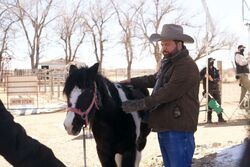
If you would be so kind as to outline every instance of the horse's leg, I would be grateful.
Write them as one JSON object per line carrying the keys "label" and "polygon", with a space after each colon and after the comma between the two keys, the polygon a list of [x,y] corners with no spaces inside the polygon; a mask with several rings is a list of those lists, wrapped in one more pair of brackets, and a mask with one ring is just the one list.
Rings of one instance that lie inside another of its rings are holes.
{"label": "horse's leg", "polygon": [[149,128],[147,123],[141,122],[140,127],[140,134],[138,138],[136,143],[137,147],[138,152],[139,151],[142,151],[144,148],[146,144],[146,140],[149,133],[150,133],[151,129]]}
{"label": "horse's leg", "polygon": [[139,166],[141,159],[141,151],[136,151],[136,157],[134,165],[135,167],[139,167]]}
{"label": "horse's leg", "polygon": [[136,151],[136,146],[132,148],[133,149],[127,150],[127,151],[123,153],[122,158],[122,167],[138,167],[139,165],[139,161],[140,163],[141,156],[140,152]]}
{"label": "horse's leg", "polygon": [[101,148],[100,150],[97,146],[97,151],[99,159],[102,165],[102,167],[116,167],[115,156],[116,155],[110,152],[112,151],[108,150],[103,151]]}

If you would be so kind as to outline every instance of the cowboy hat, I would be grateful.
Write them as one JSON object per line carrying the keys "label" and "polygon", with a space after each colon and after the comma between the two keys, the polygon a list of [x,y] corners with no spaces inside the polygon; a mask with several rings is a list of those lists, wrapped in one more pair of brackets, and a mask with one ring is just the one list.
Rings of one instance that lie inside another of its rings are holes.
{"label": "cowboy hat", "polygon": [[244,48],[242,49],[246,48],[244,45],[240,45],[239,44],[238,49]]}
{"label": "cowboy hat", "polygon": [[208,57],[208,62],[214,62],[215,60],[215,59],[210,57],[209,59]]}
{"label": "cowboy hat", "polygon": [[173,24],[165,24],[163,26],[161,34],[157,34],[157,33],[152,34],[149,39],[151,42],[155,42],[165,40],[178,40],[189,43],[193,43],[194,41],[194,39],[188,35],[185,34],[184,35],[182,26]]}

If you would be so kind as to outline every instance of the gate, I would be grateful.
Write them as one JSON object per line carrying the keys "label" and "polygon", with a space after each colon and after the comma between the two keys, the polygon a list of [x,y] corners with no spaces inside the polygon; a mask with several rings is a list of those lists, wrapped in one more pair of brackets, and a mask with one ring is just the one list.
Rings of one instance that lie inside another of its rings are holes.
{"label": "gate", "polygon": [[10,109],[14,109],[19,108],[17,109],[27,108],[38,108],[38,81],[37,76],[7,76],[7,108]]}

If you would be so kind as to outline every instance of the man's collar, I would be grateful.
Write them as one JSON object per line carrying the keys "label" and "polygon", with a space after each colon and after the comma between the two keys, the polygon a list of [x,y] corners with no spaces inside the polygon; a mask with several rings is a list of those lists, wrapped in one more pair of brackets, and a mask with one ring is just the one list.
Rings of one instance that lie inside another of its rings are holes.
{"label": "man's collar", "polygon": [[175,54],[174,56],[170,57],[169,58],[171,62],[174,62],[178,60],[183,57],[186,57],[189,53],[187,49],[185,48]]}

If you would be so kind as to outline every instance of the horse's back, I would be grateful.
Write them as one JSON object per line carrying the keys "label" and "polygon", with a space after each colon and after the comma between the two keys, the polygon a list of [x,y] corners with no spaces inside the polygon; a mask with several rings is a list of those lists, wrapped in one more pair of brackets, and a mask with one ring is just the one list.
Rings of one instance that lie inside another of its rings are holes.
{"label": "horse's back", "polygon": [[149,92],[147,88],[142,86],[139,87],[137,86],[124,84],[125,87],[131,91],[133,98],[134,99],[141,99],[147,96],[149,96]]}

